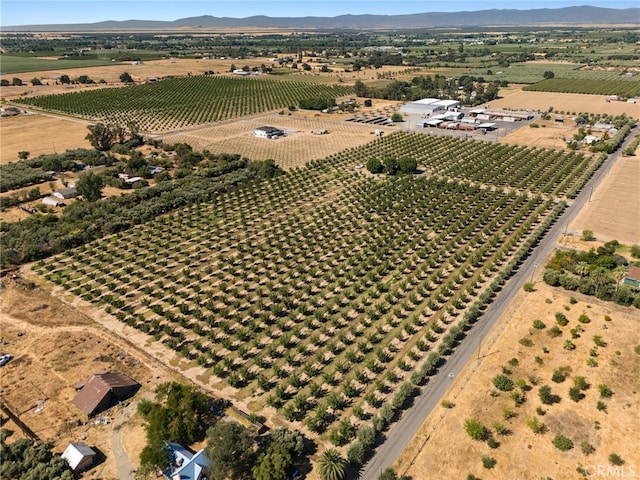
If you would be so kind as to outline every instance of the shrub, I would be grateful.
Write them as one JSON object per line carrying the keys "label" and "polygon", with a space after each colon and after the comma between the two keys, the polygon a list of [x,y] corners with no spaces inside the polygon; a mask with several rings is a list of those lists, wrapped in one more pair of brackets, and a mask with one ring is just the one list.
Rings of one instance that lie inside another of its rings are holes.
{"label": "shrub", "polygon": [[502,423],[498,422],[494,422],[492,425],[493,429],[495,430],[496,434],[504,436],[508,434],[510,432],[509,431]]}
{"label": "shrub", "polygon": [[585,324],[590,323],[590,318],[584,313],[579,316],[578,321]]}
{"label": "shrub", "polygon": [[585,440],[582,440],[580,444],[581,450],[584,455],[588,455],[593,453],[595,450],[595,448]]}
{"label": "shrub", "polygon": [[567,371],[567,367],[560,367],[554,371],[552,377],[552,381],[556,383],[562,383],[566,378],[568,373]]}
{"label": "shrub", "polygon": [[546,385],[539,388],[539,398],[543,404],[550,405],[558,401],[558,397],[552,394],[550,386]]}
{"label": "shrub", "polygon": [[519,360],[516,358],[514,357],[510,359],[508,363],[512,366],[515,367],[519,365]]}
{"label": "shrub", "polygon": [[487,444],[490,448],[494,449],[499,447],[500,443],[492,437],[491,437],[487,440]]}
{"label": "shrub", "polygon": [[472,439],[476,440],[483,441],[487,439],[489,433],[487,428],[483,424],[478,421],[474,419],[467,419],[464,423],[465,432],[466,431]]}
{"label": "shrub", "polygon": [[573,378],[574,386],[580,389],[581,390],[585,390],[589,387],[585,379],[585,377],[581,376],[576,376]]}
{"label": "shrub", "polygon": [[573,387],[569,389],[569,396],[572,401],[577,402],[584,398],[584,395],[578,387]]}
{"label": "shrub", "polygon": [[517,416],[517,414],[510,408],[505,406],[504,408],[503,406],[502,413],[503,419],[508,420]]}
{"label": "shrub", "polygon": [[536,409],[536,413],[541,416],[544,416],[546,413],[546,409],[545,411],[542,407],[538,406]]}
{"label": "shrub", "polygon": [[556,322],[561,326],[565,326],[568,324],[568,320],[566,316],[561,312],[557,312],[555,315]]}
{"label": "shrub", "polygon": [[446,399],[443,399],[440,404],[443,408],[447,408],[449,409],[454,407],[454,403]]}
{"label": "shrub", "polygon": [[487,455],[483,455],[485,456],[482,456],[482,461],[483,467],[489,469],[493,468],[496,464],[496,460],[494,458]]}
{"label": "shrub", "polygon": [[541,357],[537,356],[536,356],[534,360],[536,364],[540,366],[543,365],[544,361]]}
{"label": "shrub", "polygon": [[523,290],[526,292],[533,292],[534,290],[534,284],[531,282],[525,282],[523,286]]}
{"label": "shrub", "polygon": [[640,245],[636,244],[635,244],[633,245],[632,245],[630,250],[631,252],[631,256],[635,258],[640,258]]}
{"label": "shrub", "polygon": [[593,338],[593,340],[596,346],[600,347],[604,347],[606,346],[606,342],[604,341],[600,335],[595,335]]}
{"label": "shrub", "polygon": [[544,322],[541,320],[537,319],[533,321],[533,327],[536,329],[544,329],[546,326]]}
{"label": "shrub", "polygon": [[568,438],[563,435],[559,434],[554,437],[552,444],[558,449],[563,452],[572,449],[574,445],[572,441]]}
{"label": "shrub", "polygon": [[591,241],[595,239],[593,231],[589,230],[583,230],[582,235],[582,240],[585,241]]}
{"label": "shrub", "polygon": [[533,341],[531,339],[524,337],[526,338],[521,338],[519,341],[520,344],[527,347],[531,347],[533,345]]}
{"label": "shrub", "polygon": [[609,386],[605,384],[599,384],[598,387],[599,392],[602,398],[610,398],[613,394],[613,392]]}
{"label": "shrub", "polygon": [[492,382],[497,389],[504,392],[511,391],[514,387],[514,382],[505,375],[500,374],[493,378]]}
{"label": "shrub", "polygon": [[575,297],[570,297],[569,301],[572,305],[577,303],[577,301]]}
{"label": "shrub", "polygon": [[546,427],[545,426],[537,417],[533,417],[526,420],[526,425],[532,430],[534,434],[540,434],[544,433]]}
{"label": "shrub", "polygon": [[625,463],[623,459],[618,455],[615,453],[611,453],[608,458],[610,463],[614,465],[619,466],[623,465]]}

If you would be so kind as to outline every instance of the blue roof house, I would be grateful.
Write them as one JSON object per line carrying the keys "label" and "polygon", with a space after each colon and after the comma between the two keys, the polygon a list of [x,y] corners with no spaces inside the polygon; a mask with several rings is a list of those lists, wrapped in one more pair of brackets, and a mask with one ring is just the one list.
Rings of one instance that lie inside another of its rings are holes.
{"label": "blue roof house", "polygon": [[194,454],[179,444],[171,442],[168,445],[171,457],[171,463],[164,473],[165,477],[170,480],[204,480],[207,478],[206,471],[208,466],[208,462],[204,454],[204,448]]}

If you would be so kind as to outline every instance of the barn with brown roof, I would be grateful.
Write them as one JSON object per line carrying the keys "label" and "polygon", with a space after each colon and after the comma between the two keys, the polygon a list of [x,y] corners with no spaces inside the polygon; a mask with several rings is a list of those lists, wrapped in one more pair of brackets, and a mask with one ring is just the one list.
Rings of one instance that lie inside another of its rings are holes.
{"label": "barn with brown roof", "polygon": [[90,376],[86,381],[81,383],[82,387],[71,402],[89,417],[91,417],[134,395],[140,387],[140,384],[123,374],[119,373],[97,373]]}

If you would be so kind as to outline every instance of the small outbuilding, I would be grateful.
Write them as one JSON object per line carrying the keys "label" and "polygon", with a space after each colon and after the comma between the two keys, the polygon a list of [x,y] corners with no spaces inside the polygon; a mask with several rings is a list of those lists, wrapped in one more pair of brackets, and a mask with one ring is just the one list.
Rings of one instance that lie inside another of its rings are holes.
{"label": "small outbuilding", "polygon": [[254,135],[260,138],[275,139],[286,135],[284,131],[272,126],[262,126],[254,129]]}
{"label": "small outbuilding", "polygon": [[71,402],[89,417],[91,417],[134,395],[140,387],[138,383],[122,373],[98,373],[91,376],[77,386],[81,389]]}
{"label": "small outbuilding", "polygon": [[68,445],[68,446],[62,454],[62,458],[66,460],[72,470],[77,473],[89,469],[93,464],[96,452],[83,442],[76,442]]}
{"label": "small outbuilding", "polygon": [[78,194],[77,189],[73,186],[65,188],[53,192],[53,196],[60,199],[64,200],[73,198],[78,196]]}
{"label": "small outbuilding", "polygon": [[58,207],[60,206],[64,206],[64,203],[59,200],[58,198],[55,198],[51,196],[47,196],[42,199],[42,203],[48,206]]}

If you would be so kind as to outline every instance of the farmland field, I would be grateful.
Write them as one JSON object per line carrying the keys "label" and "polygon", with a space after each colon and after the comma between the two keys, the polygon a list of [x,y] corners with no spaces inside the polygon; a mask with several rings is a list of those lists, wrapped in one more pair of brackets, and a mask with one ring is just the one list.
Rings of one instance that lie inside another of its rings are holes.
{"label": "farmland field", "polygon": [[[33,269],[50,281],[177,351],[187,360],[210,370],[212,388],[234,387],[232,396],[251,405],[252,410],[272,416],[275,412],[338,445],[353,444],[357,429],[372,424],[380,434],[456,342],[464,327],[472,322],[561,209],[552,203],[581,184],[600,159],[588,155],[440,137],[397,133],[309,164],[271,181],[246,185],[207,204],[198,204],[38,263]],[[353,170],[373,155],[385,160],[390,154],[397,158],[413,155],[424,174],[387,180]]]}
{"label": "farmland field", "polygon": [[131,121],[136,121],[141,129],[148,132],[162,132],[193,125],[213,122],[230,118],[259,113],[296,104],[303,98],[335,98],[352,93],[353,87],[321,85],[308,82],[284,82],[271,79],[254,79],[202,76],[166,79],[158,82],[113,89],[107,89],[25,98],[15,101],[22,104],[88,119],[125,125]]}
{"label": "farmland field", "polygon": [[535,84],[524,87],[525,91],[538,91],[568,93],[588,94],[599,95],[616,95],[624,97],[632,97],[640,95],[640,83],[637,76],[630,80],[625,80],[621,79],[613,80],[570,79],[556,78],[542,81]]}
{"label": "farmland field", "polygon": [[112,65],[111,60],[91,59],[63,59],[41,58],[35,58],[31,56],[13,55],[2,54],[0,57],[1,70],[2,74],[11,74],[44,71],[57,70],[73,68],[88,68],[100,66]]}

